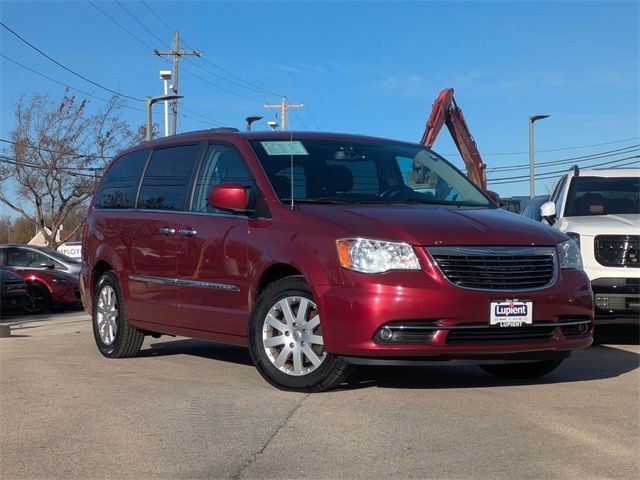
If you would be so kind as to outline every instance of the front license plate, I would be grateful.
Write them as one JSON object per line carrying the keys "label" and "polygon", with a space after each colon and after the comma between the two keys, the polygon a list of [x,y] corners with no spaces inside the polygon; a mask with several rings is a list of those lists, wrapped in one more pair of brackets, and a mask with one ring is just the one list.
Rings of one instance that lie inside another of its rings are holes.
{"label": "front license plate", "polygon": [[529,325],[533,323],[533,301],[522,301],[515,299],[507,299],[503,301],[492,301],[490,304],[490,325],[497,325],[503,327],[518,327],[524,325]]}

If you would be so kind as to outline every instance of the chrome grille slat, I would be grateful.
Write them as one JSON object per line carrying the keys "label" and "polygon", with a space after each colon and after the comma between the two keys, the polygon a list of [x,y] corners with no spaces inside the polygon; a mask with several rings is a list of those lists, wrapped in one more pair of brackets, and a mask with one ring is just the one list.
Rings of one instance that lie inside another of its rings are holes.
{"label": "chrome grille slat", "polygon": [[554,249],[550,247],[427,247],[426,249],[433,258],[443,274],[448,280],[457,285],[464,288],[492,290],[529,290],[543,288],[551,284],[555,279],[555,258]]}

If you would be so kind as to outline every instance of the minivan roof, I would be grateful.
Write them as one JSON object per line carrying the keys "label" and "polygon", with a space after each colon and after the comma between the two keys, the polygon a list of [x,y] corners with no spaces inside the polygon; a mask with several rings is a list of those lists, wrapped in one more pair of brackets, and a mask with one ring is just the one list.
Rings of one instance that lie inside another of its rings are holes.
{"label": "minivan roof", "polygon": [[388,141],[396,143],[406,143],[415,145],[416,142],[403,141],[356,134],[325,132],[293,131],[240,131],[231,127],[223,127],[211,129],[184,132],[179,134],[159,138],[144,142],[129,148],[119,153],[118,157],[130,152],[144,148],[151,148],[193,141],[213,140],[218,139],[227,139],[230,137],[242,137],[248,140],[261,139],[285,140],[294,137],[298,139],[328,139]]}

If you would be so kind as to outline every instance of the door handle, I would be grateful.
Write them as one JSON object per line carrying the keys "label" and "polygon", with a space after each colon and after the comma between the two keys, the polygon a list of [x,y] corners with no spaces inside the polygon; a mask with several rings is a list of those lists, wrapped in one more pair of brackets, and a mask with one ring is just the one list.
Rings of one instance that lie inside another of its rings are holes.
{"label": "door handle", "polygon": [[196,234],[197,232],[197,231],[189,229],[181,229],[177,232],[181,235],[186,236],[192,236]]}
{"label": "door handle", "polygon": [[172,235],[176,232],[174,228],[167,227],[163,227],[159,229],[160,233],[164,234],[165,235]]}

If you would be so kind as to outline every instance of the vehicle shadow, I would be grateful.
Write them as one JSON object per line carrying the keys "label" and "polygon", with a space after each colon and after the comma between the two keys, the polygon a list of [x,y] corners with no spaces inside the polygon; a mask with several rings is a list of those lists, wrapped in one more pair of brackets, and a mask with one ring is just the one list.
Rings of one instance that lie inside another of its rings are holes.
{"label": "vehicle shadow", "polygon": [[[476,366],[462,366],[376,367],[361,366],[355,369],[349,380],[340,386],[338,390],[353,390],[365,388],[431,389],[475,388],[580,382],[613,378],[640,368],[640,354],[612,346],[598,345],[576,352],[555,371],[541,378],[520,380],[503,379],[489,375]],[[251,366],[252,362],[249,353],[246,348],[193,339],[179,340],[152,343],[139,352],[139,357],[147,357],[173,355],[191,355],[214,360]],[[627,336],[624,344],[629,344]]]}
{"label": "vehicle shadow", "polygon": [[213,342],[193,339],[183,339],[170,341],[150,343],[149,348],[144,348],[139,352],[138,357],[148,357],[186,354],[211,359],[251,366],[252,362],[248,350],[244,348],[231,345],[227,345]]}
{"label": "vehicle shadow", "polygon": [[617,377],[640,367],[640,354],[611,346],[598,345],[574,353],[572,357],[566,359],[558,369],[543,377],[531,379],[507,379],[495,377],[488,374],[476,366],[437,366],[403,367],[360,367],[342,388],[346,390],[364,388],[375,386],[381,388],[430,389],[471,388],[494,387],[521,385],[552,384],[592,381]]}
{"label": "vehicle shadow", "polygon": [[595,328],[594,342],[597,344],[622,345],[640,345],[640,325],[597,325]]}

